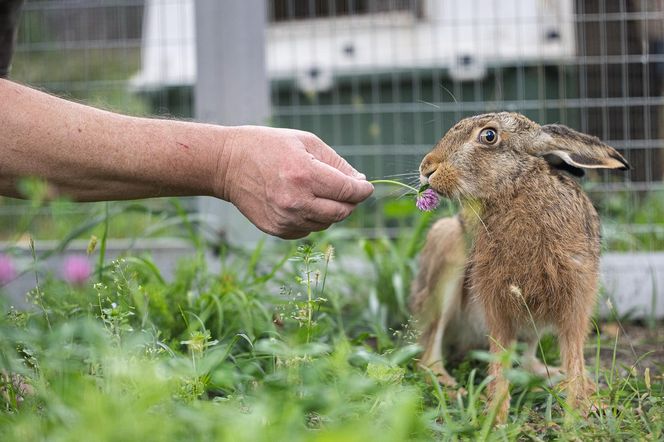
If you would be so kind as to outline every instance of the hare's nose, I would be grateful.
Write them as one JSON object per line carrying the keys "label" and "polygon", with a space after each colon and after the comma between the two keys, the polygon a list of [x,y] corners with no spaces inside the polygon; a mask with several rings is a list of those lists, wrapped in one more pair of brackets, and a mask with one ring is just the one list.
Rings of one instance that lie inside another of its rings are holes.
{"label": "hare's nose", "polygon": [[422,163],[420,167],[420,180],[422,184],[426,184],[428,182],[428,178],[437,170],[438,164],[426,161],[424,161]]}

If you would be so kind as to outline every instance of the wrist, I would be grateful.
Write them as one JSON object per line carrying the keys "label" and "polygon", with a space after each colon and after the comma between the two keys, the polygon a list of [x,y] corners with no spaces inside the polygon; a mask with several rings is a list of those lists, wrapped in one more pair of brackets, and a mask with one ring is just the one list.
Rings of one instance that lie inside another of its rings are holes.
{"label": "wrist", "polygon": [[235,178],[238,172],[238,158],[240,151],[237,146],[237,140],[243,127],[225,127],[217,126],[216,129],[220,131],[221,142],[218,143],[219,149],[216,155],[216,162],[213,173],[212,180],[212,194],[216,197],[229,202],[233,203],[235,194]]}
{"label": "wrist", "polygon": [[[186,196],[211,196],[219,198],[223,197],[223,186],[226,170],[220,167],[225,162],[225,158],[230,150],[225,148],[226,142],[230,135],[228,128],[210,124],[193,123],[168,120],[148,120],[143,120],[146,126],[138,132],[149,137],[147,144],[152,143],[159,146],[153,157],[149,156],[145,159],[148,164],[154,163],[157,170],[152,172],[155,176],[155,181],[159,186],[163,194]],[[150,161],[156,157],[156,161]]]}

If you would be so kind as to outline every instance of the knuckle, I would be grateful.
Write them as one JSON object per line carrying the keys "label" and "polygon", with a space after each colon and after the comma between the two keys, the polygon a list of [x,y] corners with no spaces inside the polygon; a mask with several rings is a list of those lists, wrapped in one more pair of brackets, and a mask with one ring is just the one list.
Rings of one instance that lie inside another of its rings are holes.
{"label": "knuckle", "polygon": [[304,140],[305,141],[311,143],[322,143],[322,140],[316,135],[310,132],[305,131],[302,135]]}
{"label": "knuckle", "polygon": [[[290,194],[283,194],[277,199],[277,204],[280,208],[288,213],[292,212],[296,212],[302,209],[303,205],[300,198]],[[282,223],[285,221],[281,220],[278,222]]]}
{"label": "knuckle", "polygon": [[350,199],[354,196],[354,189],[351,182],[349,180],[345,180],[341,186],[339,190],[338,199],[341,201],[346,201]]}
{"label": "knuckle", "polygon": [[307,185],[309,181],[310,176],[304,168],[298,167],[289,167],[287,172],[283,176],[284,180],[291,185],[301,187]]}
{"label": "knuckle", "polygon": [[351,212],[351,210],[347,208],[343,207],[342,207],[338,209],[337,210],[333,217],[334,222],[339,222],[343,220],[349,216]]}
{"label": "knuckle", "polygon": [[275,207],[277,213],[285,209],[290,205],[291,201],[289,195],[285,193],[281,193],[276,195],[273,200]]}

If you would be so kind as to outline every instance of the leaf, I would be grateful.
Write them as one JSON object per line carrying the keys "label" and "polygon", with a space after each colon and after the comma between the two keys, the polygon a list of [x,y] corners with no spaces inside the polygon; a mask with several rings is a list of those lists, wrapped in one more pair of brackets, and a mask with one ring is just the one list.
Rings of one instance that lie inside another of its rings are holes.
{"label": "leaf", "polygon": [[368,377],[380,383],[395,384],[399,384],[403,379],[406,371],[402,367],[390,365],[382,363],[376,363],[370,362],[367,366],[366,372]]}
{"label": "leaf", "polygon": [[143,257],[128,256],[128,257],[123,258],[126,263],[130,263],[135,265],[148,271],[148,273],[155,277],[160,284],[165,285],[166,283],[161,274],[160,271],[153,261],[147,258]]}
{"label": "leaf", "polygon": [[422,347],[416,344],[412,344],[400,348],[390,355],[389,358],[390,362],[395,365],[401,365],[408,362],[422,351]]}

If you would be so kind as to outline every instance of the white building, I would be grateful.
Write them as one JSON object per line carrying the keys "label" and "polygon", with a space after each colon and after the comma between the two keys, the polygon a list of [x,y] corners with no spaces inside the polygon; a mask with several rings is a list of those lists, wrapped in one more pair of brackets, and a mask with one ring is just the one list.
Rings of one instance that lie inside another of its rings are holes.
{"label": "white building", "polygon": [[[482,79],[491,66],[538,63],[555,63],[572,58],[575,52],[575,29],[572,0],[451,0],[385,1],[375,0],[361,4],[377,4],[373,12],[368,6],[354,15],[327,16],[289,20],[282,15],[269,23],[265,32],[267,69],[270,80],[295,80],[299,89],[306,92],[328,90],[337,77],[423,68],[445,68],[451,78],[462,81]],[[145,5],[141,72],[131,81],[134,89],[146,91],[167,87],[192,85],[196,80],[194,0],[147,0]],[[219,38],[223,38],[223,29],[219,29]],[[295,3],[308,4],[306,0]]]}

